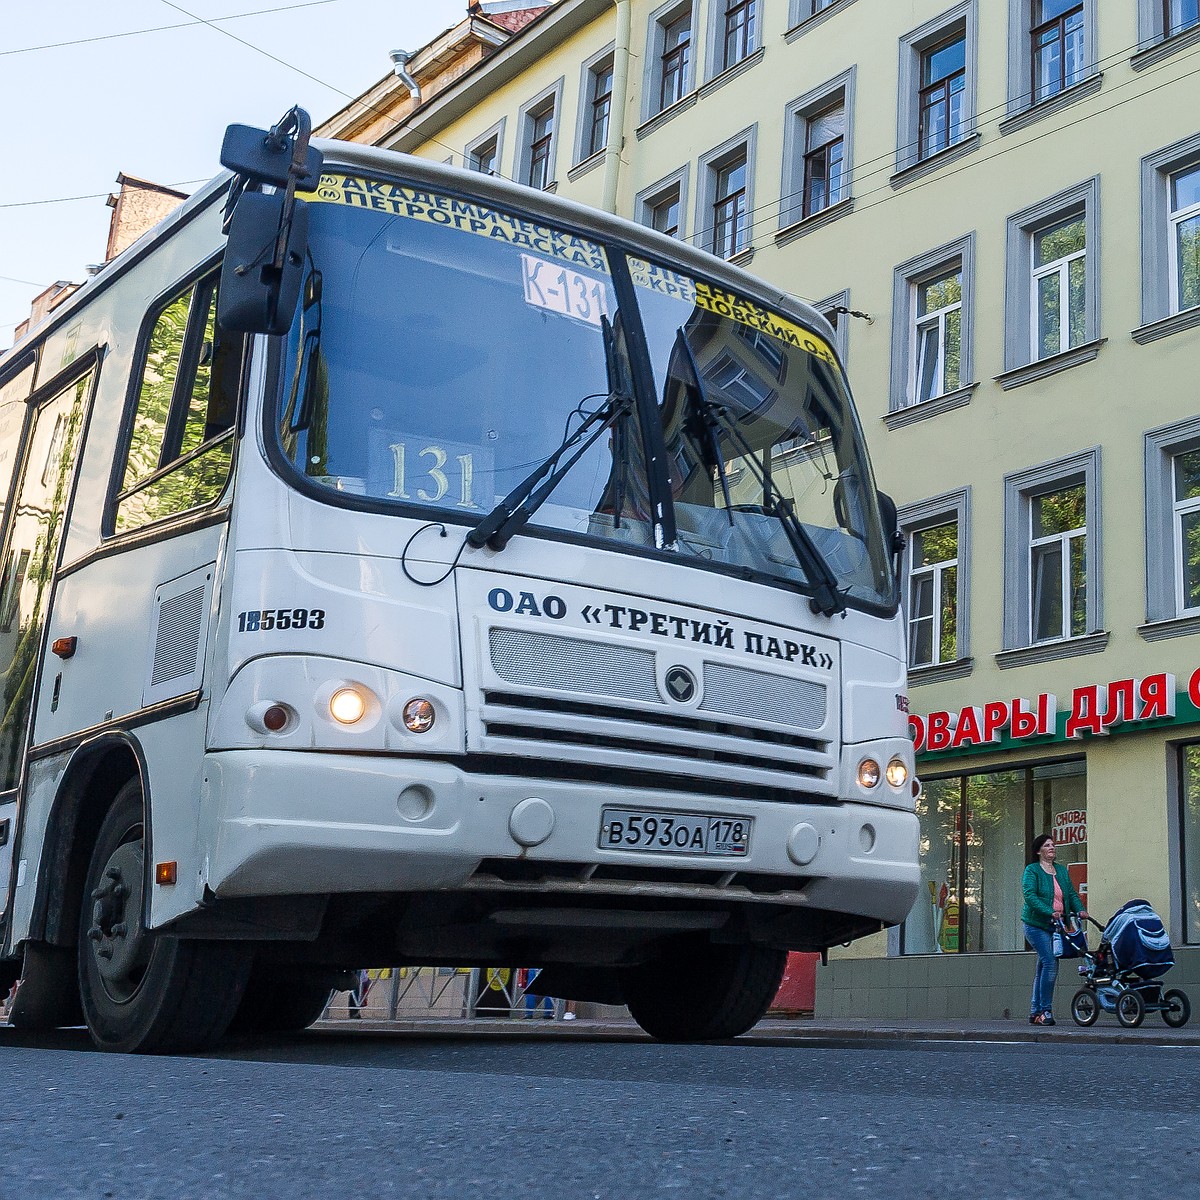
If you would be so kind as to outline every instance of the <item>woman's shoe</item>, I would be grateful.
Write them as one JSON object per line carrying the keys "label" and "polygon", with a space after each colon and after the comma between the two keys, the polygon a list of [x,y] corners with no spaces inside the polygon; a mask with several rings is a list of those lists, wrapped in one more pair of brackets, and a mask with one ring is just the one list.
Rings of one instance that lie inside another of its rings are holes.
{"label": "woman's shoe", "polygon": [[1053,1018],[1045,1013],[1040,1013],[1031,1018],[1031,1023],[1038,1026],[1053,1025]]}
{"label": "woman's shoe", "polygon": [[1054,1026],[1056,1023],[1051,1012],[1048,1011],[1043,1014],[1043,1024],[1049,1026]]}
{"label": "woman's shoe", "polygon": [[1038,1023],[1038,1017],[1041,1015],[1036,1013],[1031,1013],[1029,1016],[1029,1023],[1033,1025]]}

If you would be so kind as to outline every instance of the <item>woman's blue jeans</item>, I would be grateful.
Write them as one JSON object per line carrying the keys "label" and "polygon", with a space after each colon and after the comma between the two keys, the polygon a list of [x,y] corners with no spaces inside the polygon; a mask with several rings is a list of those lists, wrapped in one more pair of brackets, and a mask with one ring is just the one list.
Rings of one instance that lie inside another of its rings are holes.
{"label": "woman's blue jeans", "polygon": [[1035,971],[1031,999],[1031,1015],[1052,1011],[1053,996],[1058,970],[1058,962],[1053,953],[1052,933],[1024,923],[1025,938],[1037,955],[1037,965]]}

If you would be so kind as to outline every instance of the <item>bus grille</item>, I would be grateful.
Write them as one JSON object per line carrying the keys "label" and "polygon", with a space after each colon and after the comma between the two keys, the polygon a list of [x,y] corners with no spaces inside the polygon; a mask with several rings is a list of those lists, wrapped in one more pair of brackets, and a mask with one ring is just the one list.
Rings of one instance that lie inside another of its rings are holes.
{"label": "bus grille", "polygon": [[819,682],[716,662],[703,663],[703,696],[698,709],[668,703],[659,689],[655,650],[537,632],[496,628],[489,630],[490,666],[503,685],[483,689],[481,751],[581,764],[612,772],[637,771],[665,776],[702,778],[715,786],[739,790],[755,786],[776,795],[829,792],[836,759],[827,737],[829,690]]}

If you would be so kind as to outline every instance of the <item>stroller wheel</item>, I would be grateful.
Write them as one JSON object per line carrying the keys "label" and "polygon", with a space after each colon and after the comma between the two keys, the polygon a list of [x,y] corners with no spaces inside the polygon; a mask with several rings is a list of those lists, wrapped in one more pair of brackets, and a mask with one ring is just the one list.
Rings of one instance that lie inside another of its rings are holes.
{"label": "stroller wheel", "polygon": [[1168,1006],[1161,1011],[1162,1018],[1167,1025],[1173,1028],[1179,1028],[1186,1024],[1190,1018],[1191,1013],[1190,1002],[1186,993],[1178,989],[1170,989],[1163,994],[1163,1003]]}
{"label": "stroller wheel", "polygon": [[1135,1028],[1141,1025],[1145,1015],[1145,1005],[1141,995],[1135,990],[1130,989],[1121,993],[1117,999],[1115,1012],[1119,1023],[1126,1028]]}
{"label": "stroller wheel", "polygon": [[1071,1003],[1071,1016],[1077,1024],[1085,1027],[1093,1025],[1098,1018],[1100,1007],[1095,992],[1088,988],[1082,988],[1075,993]]}

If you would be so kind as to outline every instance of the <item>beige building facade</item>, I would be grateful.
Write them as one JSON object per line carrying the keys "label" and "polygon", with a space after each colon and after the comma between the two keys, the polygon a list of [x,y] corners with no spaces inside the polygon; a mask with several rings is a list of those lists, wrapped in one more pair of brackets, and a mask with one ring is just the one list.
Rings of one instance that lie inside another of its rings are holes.
{"label": "beige building facade", "polygon": [[[922,893],[905,926],[836,955],[819,977],[818,1010],[831,1015],[1025,1016],[1032,965],[1020,924],[1020,879],[1034,835],[1052,830],[1090,909],[1102,919],[1131,897],[1146,897],[1166,919],[1175,946],[1200,945],[1200,319],[1200,117],[1196,108],[1200,9],[1190,0],[559,0],[419,102],[367,126],[377,144],[486,171],[609,209],[725,255],[830,315],[853,386],[881,487],[895,497],[908,536],[903,593],[909,630],[910,706],[922,777]],[[1073,987],[1064,969],[1057,996],[1064,1012]],[[1176,978],[1200,973],[1186,949]],[[349,128],[352,105],[324,129]]]}

